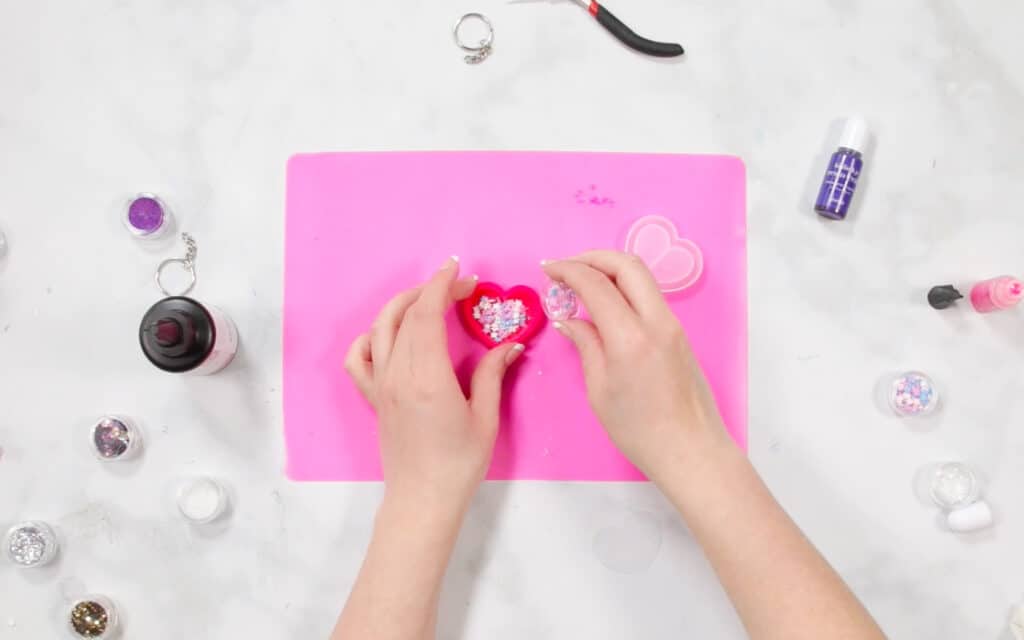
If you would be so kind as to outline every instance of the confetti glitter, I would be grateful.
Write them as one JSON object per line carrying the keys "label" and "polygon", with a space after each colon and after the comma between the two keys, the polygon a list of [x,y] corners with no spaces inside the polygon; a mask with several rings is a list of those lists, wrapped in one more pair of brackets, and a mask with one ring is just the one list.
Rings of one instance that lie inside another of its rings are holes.
{"label": "confetti glitter", "polygon": [[40,522],[27,522],[14,526],[9,530],[5,543],[5,549],[8,557],[14,564],[24,567],[38,567],[46,564],[55,556],[57,548],[57,541],[52,529],[47,524]]}
{"label": "confetti glitter", "polygon": [[99,599],[87,599],[76,602],[71,611],[69,621],[73,632],[82,638],[103,638],[112,627],[111,613],[108,609],[109,604],[96,601]]}
{"label": "confetti glitter", "polygon": [[563,283],[550,281],[546,287],[542,302],[546,316],[555,321],[563,321],[575,317],[579,311],[578,299],[574,291]]}
{"label": "confetti glitter", "polygon": [[502,301],[491,297],[483,296],[473,308],[473,317],[482,327],[485,334],[496,344],[501,342],[526,326],[529,320],[526,308],[522,301],[517,299]]}
{"label": "confetti glitter", "polygon": [[97,456],[104,460],[116,460],[128,453],[134,443],[133,430],[128,421],[115,417],[107,416],[100,419],[93,428],[92,440]]}
{"label": "confetti glitter", "polygon": [[938,400],[938,395],[930,378],[923,373],[915,372],[907,372],[896,377],[893,381],[889,399],[891,406],[896,413],[903,416],[920,416],[932,412],[936,407]]}

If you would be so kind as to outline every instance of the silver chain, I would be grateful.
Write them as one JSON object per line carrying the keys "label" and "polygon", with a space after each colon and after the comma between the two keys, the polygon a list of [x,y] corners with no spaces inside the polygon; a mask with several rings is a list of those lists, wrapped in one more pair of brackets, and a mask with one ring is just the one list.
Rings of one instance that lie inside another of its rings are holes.
{"label": "silver chain", "polygon": [[484,61],[491,54],[491,47],[485,44],[487,41],[481,41],[481,48],[475,53],[464,56],[464,61],[468,64],[478,64]]}
{"label": "silver chain", "polygon": [[197,253],[197,244],[193,237],[188,232],[182,232],[181,237],[186,246],[186,255],[184,259],[184,267],[187,269],[194,269],[194,263]]}

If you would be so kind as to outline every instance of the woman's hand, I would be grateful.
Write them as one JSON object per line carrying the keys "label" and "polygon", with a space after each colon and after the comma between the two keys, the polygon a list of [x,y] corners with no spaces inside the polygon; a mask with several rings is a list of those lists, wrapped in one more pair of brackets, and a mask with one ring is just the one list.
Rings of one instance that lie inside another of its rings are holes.
{"label": "woman's hand", "polygon": [[455,300],[468,296],[475,287],[476,278],[458,280],[458,260],[452,257],[425,285],[400,293],[384,306],[369,332],[355,340],[346,359],[346,369],[378,415],[382,463],[388,503],[415,506],[443,516],[460,518],[489,467],[498,427],[502,379],[508,367],[525,349],[522,345],[505,344],[492,350],[481,359],[473,376],[468,401],[459,386],[448,351],[445,315]]}
{"label": "woman's hand", "polygon": [[571,259],[544,263],[544,270],[552,279],[564,282],[576,292],[592,320],[573,319],[554,325],[573,342],[581,357],[590,404],[618,448],[656,483],[666,470],[687,463],[709,445],[718,446],[727,438],[718,410],[677,318],[672,314],[647,266],[635,256],[609,251],[592,251]]}

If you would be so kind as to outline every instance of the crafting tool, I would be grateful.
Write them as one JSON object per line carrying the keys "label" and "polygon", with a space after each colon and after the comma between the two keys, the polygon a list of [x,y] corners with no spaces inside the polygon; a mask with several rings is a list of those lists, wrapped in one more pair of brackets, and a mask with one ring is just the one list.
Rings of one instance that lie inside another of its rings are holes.
{"label": "crafting tool", "polygon": [[114,605],[106,596],[96,595],[89,595],[74,602],[68,615],[68,627],[72,635],[77,638],[87,638],[97,640],[102,640],[114,637],[118,631],[118,615]]}
{"label": "crafting tool", "polygon": [[[289,161],[288,174],[283,346],[284,397],[289,477],[302,481],[378,481],[381,477],[377,422],[371,406],[338,371],[345,346],[368,328],[396,290],[422,282],[437,270],[438,255],[459,253],[463,272],[506,287],[518,283],[535,286],[543,298],[545,281],[538,260],[573,256],[592,247],[622,247],[626,231],[640,214],[657,211],[673,221],[681,234],[699,246],[707,266],[700,282],[680,295],[666,295],[667,306],[682,324],[715,393],[726,425],[741,449],[745,447],[747,384],[746,177],[739,158],[653,154],[420,152],[383,154],[364,153],[300,154]],[[635,481],[643,478],[614,447],[590,410],[574,347],[554,330],[540,331],[508,377],[490,480]],[[448,351],[462,381],[493,341],[477,342],[454,312],[447,317]],[[579,191],[615,200],[614,206],[578,202]],[[400,174],[402,188],[381,189]]]}
{"label": "crafting tool", "polygon": [[868,134],[867,122],[862,117],[851,117],[845,123],[840,139],[838,148],[831,158],[820,188],[815,205],[816,212],[823,217],[835,220],[842,220],[846,217],[864,164],[862,155]]}
{"label": "crafting tool", "polygon": [[90,436],[90,442],[98,459],[102,461],[118,461],[130,459],[141,449],[142,436],[137,424],[128,417],[115,415],[107,415],[100,418],[93,426]]}
{"label": "crafting tool", "polygon": [[898,375],[891,381],[888,392],[888,402],[893,411],[901,417],[915,417],[928,415],[937,408],[939,398],[938,391],[930,377],[923,373],[916,371],[909,371]]}
{"label": "crafting tool", "polygon": [[1013,308],[1024,299],[1024,283],[1012,276],[1000,276],[977,284],[971,289],[970,298],[973,307],[980,313],[989,313]]}
{"label": "crafting tool", "polygon": [[970,466],[960,462],[944,462],[935,467],[931,477],[930,494],[932,501],[940,508],[946,510],[954,510],[963,508],[975,502],[980,498],[982,490],[979,476]]}
{"label": "crafting tool", "polygon": [[215,520],[223,514],[228,504],[228,495],[224,488],[217,482],[211,478],[201,477],[188,480],[179,489],[177,496],[177,504],[180,512],[188,521],[198,524],[206,524]]}
{"label": "crafting tool", "polygon": [[176,296],[160,300],[147,311],[140,324],[139,339],[143,352],[152,364],[166,372],[196,375],[207,375],[215,373],[226,367],[235,356],[238,345],[238,334],[235,326],[229,317],[214,307],[202,304],[191,298]]}
{"label": "crafting tool", "polygon": [[[469,52],[469,55],[464,56],[464,61],[468,64],[479,64],[489,57],[492,51],[492,47],[494,39],[494,32],[493,25],[487,17],[479,13],[468,13],[459,18],[453,29],[453,36],[456,44],[463,50]],[[464,23],[469,20],[474,20],[482,22],[486,29],[487,35],[479,41],[478,45],[468,45],[464,43],[460,35],[460,30]]]}
{"label": "crafting tool", "polygon": [[971,532],[986,528],[992,525],[994,520],[992,509],[986,502],[980,500],[968,506],[951,511],[947,515],[947,525],[951,531],[959,533]]}
{"label": "crafting tool", "polygon": [[169,208],[159,197],[151,193],[139,193],[130,200],[125,206],[122,213],[122,222],[128,230],[135,238],[143,240],[154,240],[163,236],[173,225],[173,218]]}
{"label": "crafting tool", "polygon": [[45,522],[37,521],[28,521],[13,526],[7,533],[4,543],[4,550],[8,559],[17,566],[27,568],[41,567],[49,563],[56,557],[59,546],[58,539],[52,527]]}
{"label": "crafting tool", "polygon": [[[654,41],[640,36],[622,22],[602,5],[595,1],[587,0],[570,0],[588,11],[610,33],[628,47],[646,55],[665,58],[682,56],[685,52],[680,44]],[[514,3],[535,2],[539,0],[510,0]]]}
{"label": "crafting tool", "polygon": [[[190,234],[182,232],[181,236],[187,247],[185,258],[165,259],[158,267],[155,278],[158,287],[167,297],[153,305],[145,314],[139,327],[139,339],[144,354],[158,368],[173,373],[187,373],[193,375],[206,375],[218,372],[232,361],[238,349],[238,333],[235,325],[227,315],[213,306],[205,305],[185,296],[196,284],[195,260],[198,246]],[[162,279],[165,268],[173,264],[180,264],[190,278],[189,283],[177,294],[170,292],[164,285]]]}
{"label": "crafting tool", "polygon": [[684,49],[680,44],[654,41],[638,35],[603,6],[594,0],[573,0],[578,4],[586,9],[608,31],[625,45],[639,52],[656,57],[677,57],[684,55]]}
{"label": "crafting tool", "polygon": [[927,298],[930,306],[935,309],[940,310],[945,309],[951,306],[958,300],[964,297],[953,285],[940,285],[932,288],[929,292]]}

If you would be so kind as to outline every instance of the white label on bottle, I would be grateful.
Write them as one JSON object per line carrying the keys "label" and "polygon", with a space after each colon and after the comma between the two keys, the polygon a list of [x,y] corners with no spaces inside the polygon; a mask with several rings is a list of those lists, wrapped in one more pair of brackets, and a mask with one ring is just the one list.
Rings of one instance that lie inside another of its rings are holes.
{"label": "white label on bottle", "polygon": [[211,316],[215,327],[215,342],[211,351],[203,363],[188,372],[189,375],[208,375],[216,373],[223,369],[233,360],[238,348],[238,334],[235,325],[228,316],[215,307],[204,305]]}

